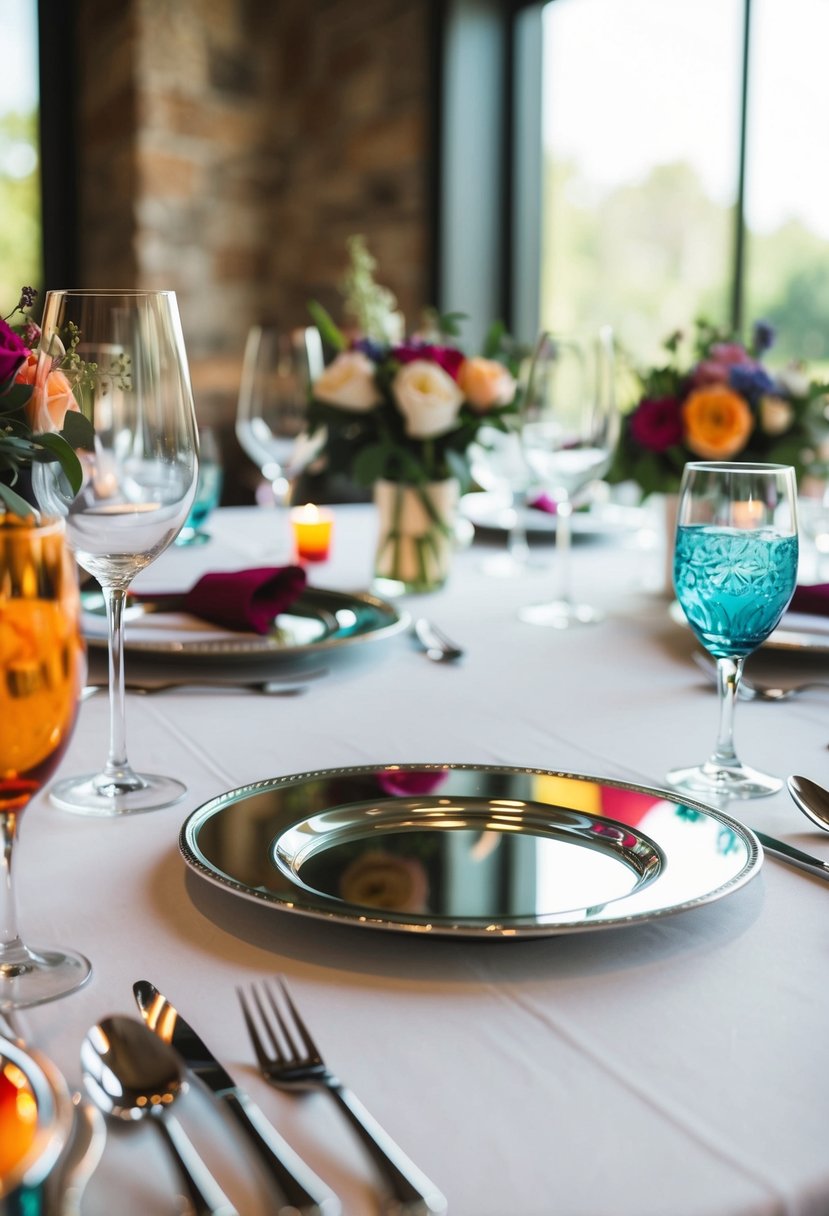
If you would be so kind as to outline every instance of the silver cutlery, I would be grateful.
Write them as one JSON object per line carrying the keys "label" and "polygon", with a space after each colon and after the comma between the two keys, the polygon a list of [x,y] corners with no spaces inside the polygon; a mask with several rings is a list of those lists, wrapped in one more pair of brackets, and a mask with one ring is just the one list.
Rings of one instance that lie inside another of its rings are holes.
{"label": "silver cutlery", "polygon": [[816,783],[802,776],[790,775],[787,781],[787,787],[796,805],[813,823],[824,831],[829,831],[829,791]]}
{"label": "silver cutlery", "polygon": [[829,879],[829,863],[824,861],[793,846],[769,836],[753,828],[752,830],[761,843],[765,852],[779,860],[822,878]]}
{"label": "silver cutlery", "polygon": [[[783,701],[791,699],[808,691],[821,690],[829,692],[829,681],[809,681],[783,687],[761,683],[742,676],[737,695],[746,700]],[[711,660],[695,651],[692,656],[695,663],[716,683],[716,670]]]}
{"label": "silver cutlery", "polygon": [[262,1075],[275,1087],[290,1091],[321,1090],[330,1094],[350,1121],[383,1176],[390,1192],[385,1211],[396,1216],[427,1216],[445,1213],[447,1209],[446,1199],[434,1185],[411,1161],[373,1118],[355,1095],[330,1072],[291,998],[283,981],[279,979],[283,1008],[278,1004],[272,986],[252,987],[250,1003],[241,989],[237,989],[244,1018]]}
{"label": "silver cutlery", "polygon": [[182,1066],[176,1051],[140,1022],[123,1016],[111,1016],[90,1029],[82,1044],[81,1059],[85,1085],[92,1099],[102,1111],[129,1122],[148,1117],[162,1130],[187,1185],[189,1199],[198,1216],[238,1216],[237,1212],[208,1169],[172,1112],[172,1106],[187,1086],[182,1074]]}
{"label": "silver cutlery", "polygon": [[436,662],[449,662],[462,658],[464,651],[429,619],[421,617],[415,620],[414,627],[415,635],[425,651],[426,657]]}
{"label": "silver cutlery", "polygon": [[134,997],[146,1024],[157,1035],[176,1049],[186,1065],[230,1111],[245,1133],[277,1184],[287,1203],[274,1210],[277,1216],[338,1216],[342,1208],[337,1198],[283,1139],[245,1092],[239,1087],[197,1034],[170,1002],[149,981],[141,980],[133,984]]}

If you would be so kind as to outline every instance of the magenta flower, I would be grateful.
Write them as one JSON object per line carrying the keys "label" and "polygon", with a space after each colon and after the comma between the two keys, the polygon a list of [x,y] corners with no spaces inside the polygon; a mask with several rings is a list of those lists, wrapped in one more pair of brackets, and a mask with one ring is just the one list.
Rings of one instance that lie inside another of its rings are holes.
{"label": "magenta flower", "polygon": [[683,428],[680,402],[675,398],[670,396],[658,398],[645,398],[630,417],[630,433],[635,442],[647,450],[660,453],[681,442],[683,437]]}
{"label": "magenta flower", "polygon": [[437,345],[415,339],[411,339],[394,347],[392,351],[392,357],[402,364],[407,364],[416,360],[424,360],[436,363],[456,381],[460,367],[465,357],[461,351],[453,347]]}
{"label": "magenta flower", "polygon": [[700,362],[693,370],[690,377],[690,385],[695,388],[717,383],[729,383],[730,371],[735,367],[742,367],[755,370],[758,366],[742,345],[735,343],[716,343],[711,346],[708,357]]}
{"label": "magenta flower", "polygon": [[0,386],[5,385],[17,372],[28,357],[29,350],[21,339],[9,326],[4,320],[0,319]]}

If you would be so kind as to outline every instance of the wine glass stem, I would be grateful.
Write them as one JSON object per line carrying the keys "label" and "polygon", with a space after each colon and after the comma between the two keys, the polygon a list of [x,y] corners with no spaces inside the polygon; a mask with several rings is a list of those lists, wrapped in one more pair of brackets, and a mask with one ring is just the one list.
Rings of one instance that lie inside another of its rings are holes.
{"label": "wine glass stem", "polygon": [[124,652],[124,625],[123,614],[126,598],[126,588],[110,587],[105,589],[109,639],[109,684],[110,732],[109,750],[106,764],[101,775],[105,784],[108,779],[123,788],[140,788],[142,781],[131,771],[126,751]]}
{"label": "wine glass stem", "polygon": [[526,563],[529,556],[529,550],[527,532],[523,514],[523,495],[513,491],[511,498],[510,512],[510,523],[507,544],[509,556],[518,564]]}
{"label": "wine glass stem", "polygon": [[715,750],[710,760],[711,764],[721,768],[737,768],[740,763],[734,747],[733,736],[733,721],[735,705],[744,662],[744,658],[719,657],[717,661],[717,671],[720,714],[718,735]]}
{"label": "wine glass stem", "polygon": [[559,570],[558,576],[559,590],[558,599],[564,604],[569,606],[572,602],[571,585],[571,555],[572,515],[573,511],[572,502],[568,496],[562,495],[556,504],[556,530],[555,547]]}
{"label": "wine glass stem", "polygon": [[0,812],[0,847],[2,847],[2,889],[0,893],[0,974],[4,974],[15,947],[22,947],[17,927],[16,902],[14,893],[12,863],[13,857],[13,848],[17,833],[18,816],[14,811]]}

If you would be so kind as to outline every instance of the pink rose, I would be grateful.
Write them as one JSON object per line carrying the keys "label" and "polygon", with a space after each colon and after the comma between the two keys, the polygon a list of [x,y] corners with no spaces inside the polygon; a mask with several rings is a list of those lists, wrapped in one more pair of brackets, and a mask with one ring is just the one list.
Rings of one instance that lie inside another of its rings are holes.
{"label": "pink rose", "polygon": [[693,371],[690,378],[691,385],[695,388],[717,383],[728,383],[731,367],[740,366],[753,369],[759,366],[740,344],[715,343],[711,346],[708,357],[700,362]]}
{"label": "pink rose", "polygon": [[650,451],[660,453],[680,443],[683,437],[683,426],[680,402],[674,396],[660,398],[645,398],[630,417],[630,432],[633,439],[642,447]]}
{"label": "pink rose", "polygon": [[375,381],[375,365],[365,353],[357,349],[339,353],[313,383],[313,392],[316,399],[330,405],[355,413],[370,411],[380,404],[382,397]]}
{"label": "pink rose", "polygon": [[0,385],[6,384],[18,371],[29,355],[29,350],[18,335],[12,330],[5,320],[0,319]]}

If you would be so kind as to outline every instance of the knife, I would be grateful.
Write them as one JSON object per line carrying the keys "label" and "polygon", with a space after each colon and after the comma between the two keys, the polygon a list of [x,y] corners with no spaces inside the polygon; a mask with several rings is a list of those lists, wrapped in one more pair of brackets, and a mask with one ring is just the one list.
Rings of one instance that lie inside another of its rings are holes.
{"label": "knife", "polygon": [[790,864],[822,878],[829,879],[829,863],[824,861],[793,846],[769,836],[753,828],[754,835],[758,838],[766,852],[780,860]]}
{"label": "knife", "polygon": [[177,1050],[190,1070],[229,1108],[280,1187],[288,1203],[277,1208],[277,1216],[340,1216],[342,1206],[336,1197],[284,1140],[246,1093],[239,1087],[192,1028],[170,1003],[149,981],[139,980],[132,985],[138,1007],[148,1027]]}

